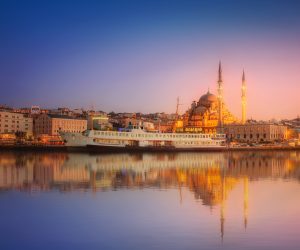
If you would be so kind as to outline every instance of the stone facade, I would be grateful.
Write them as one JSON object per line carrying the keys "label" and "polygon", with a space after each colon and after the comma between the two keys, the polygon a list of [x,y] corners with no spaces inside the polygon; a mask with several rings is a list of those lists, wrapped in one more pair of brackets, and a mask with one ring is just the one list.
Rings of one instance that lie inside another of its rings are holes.
{"label": "stone facade", "polygon": [[44,135],[56,136],[59,135],[59,131],[72,132],[82,132],[86,130],[87,128],[87,120],[78,118],[75,118],[67,116],[61,115],[42,114],[38,116],[37,116],[34,121],[34,132],[35,136]]}
{"label": "stone facade", "polygon": [[227,137],[230,141],[247,142],[268,142],[281,141],[287,139],[287,127],[282,125],[273,124],[267,123],[256,124],[248,123],[249,124],[239,125],[233,124],[225,126],[225,130]]}

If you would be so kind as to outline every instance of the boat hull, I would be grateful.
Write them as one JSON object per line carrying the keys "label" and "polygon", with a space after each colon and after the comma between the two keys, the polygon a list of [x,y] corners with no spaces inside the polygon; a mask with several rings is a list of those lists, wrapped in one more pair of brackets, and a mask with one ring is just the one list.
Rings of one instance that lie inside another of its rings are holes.
{"label": "boat hull", "polygon": [[90,152],[199,152],[201,151],[206,152],[210,151],[215,152],[227,151],[227,147],[221,147],[223,146],[217,147],[190,147],[178,148],[170,146],[160,146],[162,147],[155,146],[157,147],[151,146],[144,147],[136,146],[131,146],[121,147],[97,145],[87,145],[87,150]]}

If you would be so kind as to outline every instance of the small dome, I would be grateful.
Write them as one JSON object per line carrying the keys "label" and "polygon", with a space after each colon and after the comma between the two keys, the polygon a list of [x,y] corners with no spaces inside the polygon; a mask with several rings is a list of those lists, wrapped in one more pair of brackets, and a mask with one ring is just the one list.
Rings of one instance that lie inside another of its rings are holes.
{"label": "small dome", "polygon": [[198,114],[203,115],[207,110],[207,108],[203,106],[199,106],[197,107],[193,110],[193,114],[195,114],[195,115],[197,114],[200,115]]}

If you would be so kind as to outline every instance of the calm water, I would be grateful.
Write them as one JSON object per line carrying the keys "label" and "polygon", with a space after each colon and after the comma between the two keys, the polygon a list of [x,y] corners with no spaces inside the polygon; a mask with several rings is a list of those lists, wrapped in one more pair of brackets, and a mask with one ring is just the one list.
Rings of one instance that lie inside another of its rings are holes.
{"label": "calm water", "polygon": [[0,249],[281,249],[300,249],[300,152],[185,153],[171,154],[117,154],[99,155],[56,153],[18,153],[0,152]]}

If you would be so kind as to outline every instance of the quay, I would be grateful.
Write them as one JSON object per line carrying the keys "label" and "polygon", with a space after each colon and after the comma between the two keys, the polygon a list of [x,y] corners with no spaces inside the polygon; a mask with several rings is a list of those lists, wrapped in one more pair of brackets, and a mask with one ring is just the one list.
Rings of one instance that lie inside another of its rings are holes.
{"label": "quay", "polygon": [[153,147],[149,148],[128,148],[120,150],[114,148],[110,149],[104,148],[100,150],[95,150],[94,148],[86,147],[77,147],[73,148],[62,145],[29,145],[0,145],[0,151],[31,151],[31,152],[35,151],[56,152],[89,152],[106,153],[110,152],[115,153],[123,152],[121,153],[142,152],[188,152],[186,151],[195,152],[215,152],[238,151],[275,151],[273,150],[280,151],[289,151],[300,150],[300,146],[253,146],[233,147],[211,148],[184,149],[165,148],[163,149],[158,147],[156,148]]}

